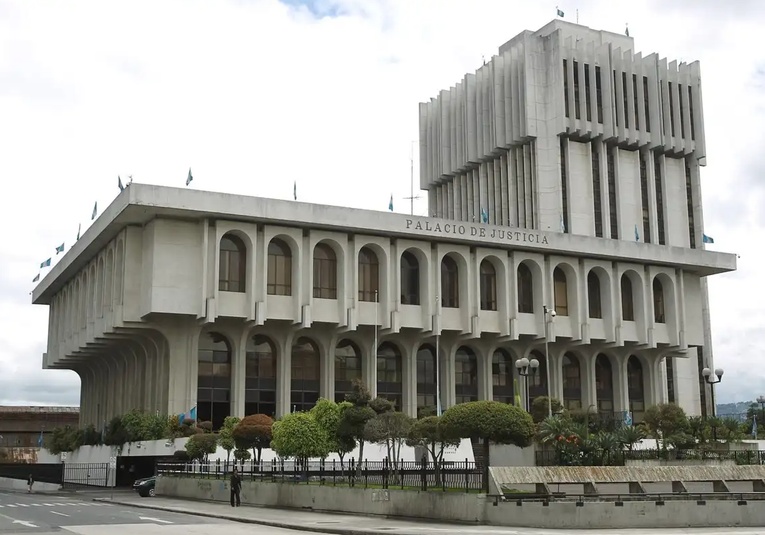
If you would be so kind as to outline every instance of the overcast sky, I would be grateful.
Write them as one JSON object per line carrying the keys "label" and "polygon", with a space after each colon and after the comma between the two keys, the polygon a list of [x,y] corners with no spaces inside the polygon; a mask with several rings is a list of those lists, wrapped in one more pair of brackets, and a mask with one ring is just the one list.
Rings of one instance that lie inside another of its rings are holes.
{"label": "overcast sky", "polygon": [[[40,370],[47,334],[48,307],[29,304],[37,268],[63,241],[68,250],[81,223],[86,230],[95,200],[102,211],[117,194],[117,175],[143,183],[182,186],[191,166],[197,189],[290,199],[295,179],[300,200],[384,210],[393,194],[395,212],[408,212],[411,143],[418,138],[418,105],[462,78],[496,53],[499,46],[523,30],[536,30],[555,17],[556,2],[497,0],[387,0],[89,1],[0,0],[0,239],[0,404],[79,404],[79,379],[73,372]],[[567,20],[592,27],[623,33],[627,22],[637,51],[685,61],[701,60],[708,163],[702,174],[706,233],[717,242],[708,248],[740,254],[738,272],[710,278],[715,363],[727,369],[717,395],[720,402],[750,399],[765,393],[765,367],[759,366],[765,313],[757,303],[765,294],[761,271],[765,233],[765,49],[761,42],[765,13],[760,0],[616,0],[559,2]],[[417,202],[416,213],[426,214],[425,201]]]}

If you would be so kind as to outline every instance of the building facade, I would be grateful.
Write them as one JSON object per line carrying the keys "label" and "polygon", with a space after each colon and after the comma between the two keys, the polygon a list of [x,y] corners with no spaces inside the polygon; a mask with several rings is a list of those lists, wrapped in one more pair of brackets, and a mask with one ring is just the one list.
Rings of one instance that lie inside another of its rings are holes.
{"label": "building facade", "polygon": [[56,428],[68,425],[77,427],[79,419],[79,409],[75,407],[41,406],[0,406],[0,448],[39,448],[40,437],[44,439]]}
{"label": "building facade", "polygon": [[[421,181],[429,194],[431,218],[135,184],[125,189],[33,291],[33,303],[50,305],[50,320],[44,367],[74,369],[82,378],[81,423],[98,425],[133,408],[177,414],[196,407],[198,417],[220,426],[225,416],[259,413],[279,415],[312,407],[318,398],[342,399],[356,377],[413,417],[422,408],[435,406],[437,390],[443,407],[470,400],[491,399],[512,403],[517,392],[523,403],[549,392],[571,409],[631,414],[638,422],[647,406],[673,400],[695,415],[702,410],[698,350],[709,346],[704,277],[735,269],[735,256],[703,250],[698,167],[704,155],[698,67],[649,69],[662,61],[631,55],[631,39],[555,22],[537,32],[520,34],[474,75],[421,108]],[[537,375],[519,378],[515,360],[535,357],[541,364]],[[666,88],[674,103],[669,113],[661,98]],[[643,82],[612,85],[611,79]]]}

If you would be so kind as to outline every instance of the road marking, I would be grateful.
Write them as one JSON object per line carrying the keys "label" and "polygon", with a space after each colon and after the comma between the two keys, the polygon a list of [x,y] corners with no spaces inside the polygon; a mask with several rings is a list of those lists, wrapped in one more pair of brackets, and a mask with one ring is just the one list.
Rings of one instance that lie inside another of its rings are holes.
{"label": "road marking", "polygon": [[50,511],[50,513],[55,514],[60,516],[69,517],[69,515],[55,511]]}
{"label": "road marking", "polygon": [[35,528],[39,527],[38,526],[28,521],[17,520],[13,520],[13,524],[18,524],[22,525],[26,527]]}
{"label": "road marking", "polygon": [[151,517],[139,517],[140,520],[143,520],[157,522],[167,524],[172,524],[173,522],[155,518]]}
{"label": "road marking", "polygon": [[49,503],[46,503],[42,504],[42,505],[50,507],[54,507],[55,505],[56,504]]}
{"label": "road marking", "polygon": [[22,507],[29,507],[29,505],[28,504],[18,503],[15,505]]}
{"label": "road marking", "polygon": [[36,503],[35,504],[31,504],[31,506],[35,507],[39,507],[43,505],[42,504]]}
{"label": "road marking", "polygon": [[17,506],[12,504],[7,504],[7,507],[14,508]]}

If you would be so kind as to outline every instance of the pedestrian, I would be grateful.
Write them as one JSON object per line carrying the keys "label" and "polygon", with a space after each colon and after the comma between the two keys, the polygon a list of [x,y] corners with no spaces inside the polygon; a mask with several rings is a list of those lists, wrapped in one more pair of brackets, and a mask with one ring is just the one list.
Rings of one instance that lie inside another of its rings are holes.
{"label": "pedestrian", "polygon": [[241,503],[240,499],[241,485],[241,479],[239,475],[236,467],[234,467],[231,475],[230,484],[230,502],[232,507],[238,507]]}
{"label": "pedestrian", "polygon": [[32,489],[34,481],[33,476],[30,472],[28,479],[28,493],[32,493]]}

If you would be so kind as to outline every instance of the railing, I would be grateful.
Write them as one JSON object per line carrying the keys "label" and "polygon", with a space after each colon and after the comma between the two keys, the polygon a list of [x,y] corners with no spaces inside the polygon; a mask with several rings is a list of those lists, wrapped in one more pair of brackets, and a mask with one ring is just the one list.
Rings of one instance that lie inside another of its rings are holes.
{"label": "railing", "polygon": [[109,486],[109,475],[110,468],[109,463],[80,463],[66,464],[63,465],[63,479],[62,483],[66,487],[84,486],[91,487],[105,487]]}
{"label": "railing", "polygon": [[610,452],[606,454],[595,452],[591,454],[584,454],[573,458],[569,455],[563,456],[554,451],[537,451],[535,455],[536,466],[624,466],[626,461],[671,460],[733,461],[738,465],[754,465],[765,464],[765,451],[753,451],[749,450],[741,451],[689,450],[682,450],[643,449],[639,450]]}
{"label": "railing", "polygon": [[432,462],[414,461],[402,461],[394,463],[387,460],[356,463],[354,459],[341,463],[337,461],[299,461],[276,459],[263,462],[234,462],[218,461],[206,463],[158,463],[157,470],[158,475],[181,477],[196,477],[212,479],[227,479],[236,465],[242,479],[276,482],[368,488],[479,492],[483,487],[483,473],[476,463],[467,461],[453,462],[440,462],[437,468]]}
{"label": "railing", "polygon": [[493,500],[494,504],[502,502],[508,502],[520,504],[526,502],[540,502],[544,503],[559,502],[575,502],[579,507],[586,502],[612,502],[619,506],[626,502],[638,501],[643,502],[653,502],[657,505],[663,505],[668,501],[695,501],[701,505],[708,501],[736,501],[741,505],[745,505],[747,501],[760,501],[765,500],[765,492],[686,492],[664,493],[634,493],[612,494],[574,494],[554,492],[550,494],[546,494],[515,492],[509,492],[503,495],[489,495],[488,499]]}

